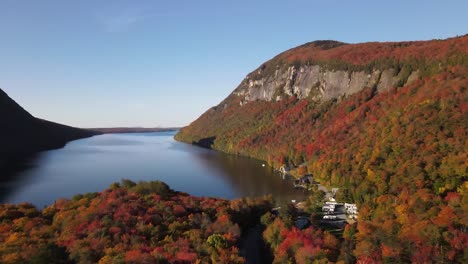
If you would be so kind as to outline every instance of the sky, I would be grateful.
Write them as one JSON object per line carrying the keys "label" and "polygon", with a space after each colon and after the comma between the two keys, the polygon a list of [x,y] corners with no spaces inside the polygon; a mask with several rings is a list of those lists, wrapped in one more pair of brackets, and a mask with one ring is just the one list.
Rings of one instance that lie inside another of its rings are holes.
{"label": "sky", "polygon": [[314,1],[276,0],[260,1],[179,0],[163,1],[155,0],[63,1],[47,1],[0,0],[0,88],[36,117],[79,127],[101,127],[134,126],[152,127],[185,126],[230,94],[246,75],[267,60],[288,49],[314,40],[331,39],[351,43],[361,42],[442,39],[468,33],[468,1],[402,1],[398,0],[386,1]]}

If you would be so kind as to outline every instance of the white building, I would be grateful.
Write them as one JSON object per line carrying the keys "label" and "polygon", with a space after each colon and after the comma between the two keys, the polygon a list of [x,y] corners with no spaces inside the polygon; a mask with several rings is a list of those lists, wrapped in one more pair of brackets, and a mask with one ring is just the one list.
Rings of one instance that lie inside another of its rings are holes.
{"label": "white building", "polygon": [[358,210],[356,204],[345,203],[345,205],[344,203],[345,209],[347,213],[348,214],[352,215],[356,215],[358,214]]}
{"label": "white building", "polygon": [[325,205],[322,207],[322,211],[325,212],[329,212],[327,213],[334,212],[335,208],[335,205],[331,204],[332,205]]}

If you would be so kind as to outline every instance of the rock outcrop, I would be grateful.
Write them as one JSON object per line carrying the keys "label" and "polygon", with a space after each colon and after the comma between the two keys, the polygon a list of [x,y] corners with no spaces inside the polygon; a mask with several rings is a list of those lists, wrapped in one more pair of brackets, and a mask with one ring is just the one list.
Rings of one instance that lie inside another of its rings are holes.
{"label": "rock outcrop", "polygon": [[269,101],[278,101],[287,96],[295,96],[300,99],[310,98],[317,101],[334,99],[343,96],[347,96],[358,92],[367,87],[374,87],[379,91],[388,91],[391,87],[395,87],[400,82],[408,84],[418,79],[418,74],[417,70],[411,72],[411,78],[404,79],[405,77],[392,68],[386,69],[382,71],[378,69],[374,69],[370,72],[362,71],[352,71],[332,70],[326,69],[318,65],[303,65],[299,66],[278,66],[274,74],[268,75],[263,75],[256,72],[247,76],[235,90],[234,94],[243,98],[242,104],[249,102],[258,100]]}
{"label": "rock outcrop", "polygon": [[427,75],[440,69],[440,63],[457,64],[462,62],[462,54],[468,53],[466,42],[468,37],[464,36],[443,40],[402,42],[391,42],[381,43],[377,42],[350,44],[334,41],[317,41],[305,44],[282,53],[266,62],[249,74],[245,78],[234,91],[233,95],[241,98],[241,105],[254,101],[277,101],[292,96],[302,99],[309,98],[316,101],[324,101],[354,94],[369,86],[379,92],[387,91],[393,87],[403,87],[423,77],[423,71]]}

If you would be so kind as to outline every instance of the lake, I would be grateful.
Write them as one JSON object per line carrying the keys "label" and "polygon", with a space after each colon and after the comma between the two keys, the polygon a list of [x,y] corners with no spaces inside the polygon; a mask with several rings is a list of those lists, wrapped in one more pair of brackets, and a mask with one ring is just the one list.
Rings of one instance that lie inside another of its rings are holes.
{"label": "lake", "polygon": [[270,167],[257,160],[225,154],[216,151],[178,142],[173,139],[175,132],[158,132],[152,133],[106,134],[70,142],[62,149],[41,152],[24,164],[21,170],[15,172],[8,182],[1,182],[0,203],[11,203],[30,202],[41,208],[52,203],[59,198],[69,198],[78,193],[102,191],[113,183],[125,178],[137,182],[141,180],[149,181],[158,180],[165,182],[173,189],[194,195],[226,198],[255,197],[271,194],[277,200],[301,200],[305,195],[303,190],[294,189],[291,180],[285,179]]}

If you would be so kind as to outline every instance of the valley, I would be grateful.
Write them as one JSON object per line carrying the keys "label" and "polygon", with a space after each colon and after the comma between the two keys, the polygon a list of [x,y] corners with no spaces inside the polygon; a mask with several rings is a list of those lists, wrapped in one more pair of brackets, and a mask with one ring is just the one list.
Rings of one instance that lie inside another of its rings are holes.
{"label": "valley", "polygon": [[[314,41],[285,51],[262,64],[244,78],[230,95],[182,129],[126,127],[79,129],[35,118],[0,89],[0,117],[3,124],[0,134],[0,201],[0,263],[97,263],[463,263],[467,263],[468,147],[468,35],[449,38],[421,41],[349,43],[327,40]],[[121,107],[144,109],[148,106],[132,103]]]}

